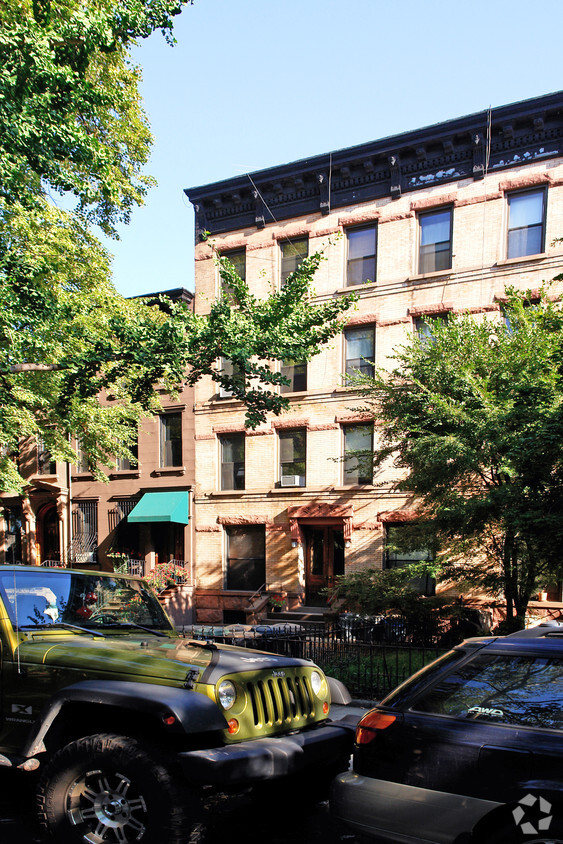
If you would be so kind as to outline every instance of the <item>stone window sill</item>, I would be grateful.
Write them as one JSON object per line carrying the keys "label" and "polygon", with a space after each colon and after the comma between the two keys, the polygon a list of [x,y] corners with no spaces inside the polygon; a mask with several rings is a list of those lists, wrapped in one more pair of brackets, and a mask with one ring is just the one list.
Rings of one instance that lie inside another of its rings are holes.
{"label": "stone window sill", "polygon": [[514,258],[497,261],[496,266],[501,267],[505,266],[518,265],[524,263],[535,263],[540,261],[546,258],[547,256],[545,252],[541,253],[537,253],[532,255],[521,256]]}
{"label": "stone window sill", "polygon": [[415,282],[431,280],[442,278],[448,279],[452,276],[454,272],[452,268],[448,268],[450,269],[421,274],[415,274],[408,277],[407,280],[409,282]]}

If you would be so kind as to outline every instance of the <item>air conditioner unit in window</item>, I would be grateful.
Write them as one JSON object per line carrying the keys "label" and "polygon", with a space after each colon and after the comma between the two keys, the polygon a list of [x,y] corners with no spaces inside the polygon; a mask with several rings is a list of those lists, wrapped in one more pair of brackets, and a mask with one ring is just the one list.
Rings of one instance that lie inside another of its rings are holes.
{"label": "air conditioner unit in window", "polygon": [[289,476],[281,476],[281,486],[284,487],[305,486],[305,477],[300,475],[293,475]]}

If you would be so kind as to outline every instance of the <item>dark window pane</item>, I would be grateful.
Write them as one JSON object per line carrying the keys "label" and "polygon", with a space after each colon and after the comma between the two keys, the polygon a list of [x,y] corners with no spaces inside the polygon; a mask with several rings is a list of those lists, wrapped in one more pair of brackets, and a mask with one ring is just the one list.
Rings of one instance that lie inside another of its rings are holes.
{"label": "dark window pane", "polygon": [[474,720],[491,721],[525,727],[540,727],[563,730],[563,715],[560,704],[563,693],[563,661],[559,659],[527,656],[485,654],[476,658],[443,678],[414,706],[418,710]]}
{"label": "dark window pane", "polygon": [[305,486],[306,470],[306,431],[302,430],[283,432],[279,433],[280,463],[280,473],[282,486]]}
{"label": "dark window pane", "polygon": [[512,258],[541,253],[544,248],[544,218],[545,192],[541,190],[532,192],[511,195],[508,199],[509,215],[507,257]]}
{"label": "dark window pane", "polygon": [[361,372],[369,375],[373,373],[373,365],[375,361],[375,334],[373,326],[364,328],[350,329],[345,332],[346,350],[346,374],[349,375]]}
{"label": "dark window pane", "polygon": [[[232,361],[225,358],[221,358],[219,368],[222,373],[229,378],[231,382],[243,385],[245,378],[245,373],[241,368],[235,365]],[[229,398],[233,396],[233,391],[226,387],[220,385],[219,394],[221,398]]]}
{"label": "dark window pane", "polygon": [[304,238],[296,240],[281,242],[280,246],[282,255],[281,266],[281,285],[283,286],[288,276],[297,269],[300,264],[308,255],[308,238]]}
{"label": "dark window pane", "polygon": [[417,334],[422,343],[430,342],[434,342],[433,327],[434,323],[439,321],[443,323],[447,324],[448,318],[448,314],[441,314],[430,317],[423,317],[415,318],[414,323],[414,327]]}
{"label": "dark window pane", "polygon": [[290,384],[281,386],[281,393],[303,391],[307,390],[307,363],[296,363],[292,361],[282,363],[281,370],[282,375],[290,380]]}
{"label": "dark window pane", "polygon": [[37,455],[37,470],[39,474],[56,474],[56,463],[52,459],[50,454],[46,448],[42,438],[38,437],[36,441]]}
{"label": "dark window pane", "polygon": [[98,526],[98,506],[96,501],[75,501],[72,513],[72,523],[73,537],[70,552],[71,560],[78,562],[90,562],[96,560],[97,556]]}
{"label": "dark window pane", "polygon": [[138,449],[138,443],[135,443],[131,448],[131,450],[135,459],[135,462],[132,462],[129,458],[121,457],[116,458],[116,471],[128,471],[132,469],[137,467]]}
{"label": "dark window pane", "polygon": [[242,526],[240,527],[230,527],[226,528],[227,538],[227,589],[236,589],[254,591],[260,588],[265,582],[265,526],[250,527]]}
{"label": "dark window pane", "polygon": [[540,254],[543,250],[542,244],[543,236],[542,226],[526,228],[508,232],[508,252],[507,257],[510,258],[522,257],[528,255]]}
{"label": "dark window pane", "polygon": [[182,415],[179,413],[169,413],[161,416],[161,460],[160,465],[164,467],[182,466]]}
{"label": "dark window pane", "polygon": [[243,434],[233,436],[221,439],[221,490],[236,490],[245,488],[245,438]]}
{"label": "dark window pane", "polygon": [[[225,252],[221,254],[221,257],[227,258],[233,265],[237,273],[244,282],[246,278],[246,249],[229,252]],[[221,294],[229,299],[233,299],[231,288],[221,279]]]}
{"label": "dark window pane", "polygon": [[233,265],[237,273],[243,281],[246,279],[246,253],[245,249],[222,253],[222,257],[227,258]]}
{"label": "dark window pane", "polygon": [[347,277],[346,282],[347,286],[357,285],[375,281],[376,265],[376,227],[361,228],[347,231],[348,256],[347,261]]}
{"label": "dark window pane", "polygon": [[373,425],[362,425],[360,426],[347,426],[344,430],[344,448],[345,454],[343,484],[371,484],[373,480]]}
{"label": "dark window pane", "polygon": [[509,225],[510,229],[526,227],[528,226],[542,224],[543,220],[543,207],[544,191],[527,193],[509,196]]}
{"label": "dark window pane", "polygon": [[451,210],[446,210],[419,216],[420,236],[419,267],[419,273],[425,273],[449,269],[451,265]]}
{"label": "dark window pane", "polygon": [[[433,553],[427,549],[411,549],[407,551],[401,548],[401,534],[409,527],[404,525],[388,525],[386,531],[385,563],[387,568],[393,568],[402,567],[414,563],[433,560]],[[435,594],[435,579],[429,575],[424,576],[424,577],[411,581],[411,586],[423,595],[431,595]]]}

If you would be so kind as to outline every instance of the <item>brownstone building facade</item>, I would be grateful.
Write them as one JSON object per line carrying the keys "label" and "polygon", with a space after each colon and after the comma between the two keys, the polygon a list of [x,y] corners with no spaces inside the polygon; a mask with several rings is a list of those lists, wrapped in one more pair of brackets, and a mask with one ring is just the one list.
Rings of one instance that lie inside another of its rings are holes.
{"label": "brownstone building facade", "polygon": [[341,335],[308,363],[284,361],[291,411],[251,431],[244,428],[244,407],[207,378],[195,387],[195,533],[197,568],[197,619],[202,622],[244,621],[255,593],[287,593],[290,608],[324,603],[323,589],[339,574],[368,566],[398,565],[404,562],[386,551],[387,540],[413,515],[408,497],[395,491],[392,466],[374,472],[359,464],[353,452],[374,447],[378,424],[355,410],[355,399],[346,386],[347,372],[386,366],[393,349],[411,332],[428,333],[425,314],[445,319],[452,313],[495,314],[502,320],[501,304],[506,284],[531,291],[563,271],[563,247],[554,240],[563,235],[563,92],[454,120],[439,125],[186,191],[196,210],[196,312],[206,313],[212,299],[221,295],[220,279],[206,232],[210,233],[216,249],[232,259],[257,297],[279,286],[303,256],[322,250],[326,258],[314,279],[318,302],[356,292],[359,300]]}
{"label": "brownstone building facade", "polygon": [[[160,397],[162,408],[159,415],[142,420],[139,430],[136,465],[122,460],[106,468],[108,483],[97,481],[80,460],[80,443],[74,443],[79,457],[76,465],[55,463],[39,441],[32,439],[22,442],[19,455],[20,472],[28,483],[23,495],[1,494],[0,499],[0,563],[61,564],[110,570],[124,564],[135,572],[148,573],[156,564],[176,560],[193,564],[192,491],[195,479],[194,458],[193,387],[184,387],[178,397],[173,400],[163,393]],[[194,295],[185,290],[165,291],[165,295],[191,303]]]}

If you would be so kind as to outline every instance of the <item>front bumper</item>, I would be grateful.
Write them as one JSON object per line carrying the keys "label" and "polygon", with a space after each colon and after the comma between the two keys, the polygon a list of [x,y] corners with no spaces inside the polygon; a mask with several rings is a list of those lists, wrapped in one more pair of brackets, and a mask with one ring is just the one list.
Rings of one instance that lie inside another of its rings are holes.
{"label": "front bumper", "polygon": [[453,844],[462,833],[470,833],[477,822],[488,813],[502,804],[452,793],[447,793],[361,776],[352,772],[337,775],[331,787],[330,802],[332,814],[348,826],[364,834],[392,844]]}
{"label": "front bumper", "polygon": [[329,765],[352,752],[355,729],[354,719],[328,722],[315,728],[284,736],[258,739],[212,749],[180,752],[178,756],[184,775],[190,783],[200,785],[244,785],[294,774],[312,767]]}

